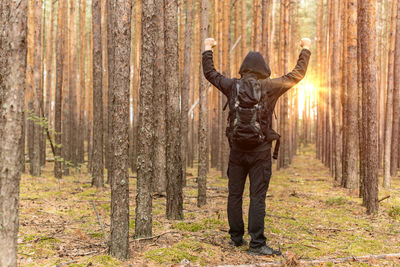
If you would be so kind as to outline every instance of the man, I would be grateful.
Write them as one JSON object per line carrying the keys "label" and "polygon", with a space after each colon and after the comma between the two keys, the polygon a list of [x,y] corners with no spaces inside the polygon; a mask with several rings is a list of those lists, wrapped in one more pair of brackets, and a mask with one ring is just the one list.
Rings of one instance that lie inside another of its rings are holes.
{"label": "man", "polygon": [[[275,250],[266,245],[266,238],[264,234],[265,200],[271,176],[271,153],[272,141],[276,139],[279,150],[279,135],[272,128],[272,116],[278,98],[304,78],[311,53],[309,49],[311,44],[310,39],[306,38],[302,39],[300,45],[303,48],[299,56],[298,62],[293,71],[279,78],[270,79],[271,71],[259,52],[250,52],[243,61],[239,71],[241,79],[233,79],[223,76],[214,69],[212,48],[216,45],[215,39],[209,38],[205,40],[205,50],[202,56],[203,71],[206,79],[224,94],[228,99],[230,111],[228,121],[227,134],[231,148],[228,167],[229,188],[228,205],[228,219],[230,227],[231,245],[240,246],[248,244],[243,238],[244,232],[244,226],[242,212],[242,197],[247,174],[250,178],[250,201],[248,221],[248,230],[251,240],[248,252],[255,255],[281,255],[280,250]],[[275,149],[274,158],[277,158],[277,149]]]}

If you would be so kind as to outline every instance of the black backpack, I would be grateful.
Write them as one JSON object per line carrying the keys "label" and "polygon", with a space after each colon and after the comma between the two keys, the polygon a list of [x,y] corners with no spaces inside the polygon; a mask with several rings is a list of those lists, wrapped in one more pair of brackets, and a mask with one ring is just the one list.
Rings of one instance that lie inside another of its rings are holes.
{"label": "black backpack", "polygon": [[253,148],[263,143],[265,139],[265,137],[261,127],[260,112],[262,111],[263,99],[260,82],[253,78],[243,79],[237,80],[231,97],[229,103],[230,110],[228,119],[227,136],[230,142],[247,149]]}

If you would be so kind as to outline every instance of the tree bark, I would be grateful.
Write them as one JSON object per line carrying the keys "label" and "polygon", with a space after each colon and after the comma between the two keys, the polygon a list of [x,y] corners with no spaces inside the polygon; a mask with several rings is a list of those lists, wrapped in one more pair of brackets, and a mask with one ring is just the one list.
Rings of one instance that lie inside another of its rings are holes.
{"label": "tree bark", "polygon": [[363,150],[365,163],[364,164],[364,178],[363,182],[364,190],[363,200],[367,210],[367,214],[378,212],[378,153],[377,149],[378,145],[377,94],[376,59],[376,0],[360,0],[360,15],[363,23],[357,25],[360,27],[361,58],[362,68],[361,67],[362,87],[362,102],[363,108],[362,119],[362,123],[365,134],[363,138]]}
{"label": "tree bark", "polygon": [[167,203],[166,214],[168,219],[183,219],[183,204],[182,181],[182,169],[181,148],[180,144],[181,136],[181,131],[180,96],[178,56],[178,26],[177,17],[178,5],[177,0],[164,0],[164,9],[165,15],[164,20],[165,42],[165,68],[170,72],[166,77],[166,126],[167,148],[166,152],[167,160]]}
{"label": "tree bark", "polygon": [[393,96],[393,121],[391,155],[391,176],[395,177],[397,175],[399,163],[399,145],[400,137],[399,139],[400,129],[400,4],[398,0],[397,7],[396,32],[396,38],[394,60],[394,87]]}
{"label": "tree bark", "polygon": [[81,0],[80,5],[80,30],[79,34],[80,38],[79,49],[79,81],[80,93],[81,97],[79,98],[80,102],[78,124],[79,129],[81,129],[81,134],[78,135],[77,149],[78,162],[82,164],[84,163],[85,154],[84,147],[85,135],[86,131],[85,118],[86,89],[86,82],[85,84],[86,76],[86,72],[85,68],[86,64],[86,0]]}
{"label": "tree bark", "polygon": [[113,121],[111,134],[113,147],[111,181],[111,229],[110,254],[119,259],[129,259],[129,140],[130,94],[129,90],[130,79],[131,23],[131,12],[132,4],[131,0],[113,0],[110,4],[116,8],[109,11],[111,20],[109,24],[114,25],[113,29],[108,32],[113,34],[108,36],[118,45],[114,47],[115,63],[114,75],[109,86],[112,90],[112,101],[113,105],[112,112],[113,114],[112,119]]}
{"label": "tree bark", "polygon": [[54,109],[55,115],[54,114],[55,132],[55,153],[54,174],[56,178],[62,178],[62,146],[61,148],[62,140],[62,99],[63,67],[64,54],[63,54],[65,38],[65,27],[64,29],[66,18],[66,0],[61,0],[58,4],[58,16],[56,40],[56,80],[55,103]]}
{"label": "tree bark", "polygon": [[[205,205],[207,201],[206,194],[207,168],[208,158],[209,160],[208,149],[208,118],[208,84],[205,78],[202,74],[202,69],[200,66],[200,72],[199,101],[199,154],[198,177],[198,193],[197,206],[201,207]],[[201,49],[200,54],[204,49],[204,41],[207,37],[208,33],[207,32],[208,23],[207,19],[208,5],[208,0],[201,0]]]}
{"label": "tree bark", "polygon": [[103,72],[102,67],[101,33],[101,7],[100,0],[92,0],[92,20],[93,42],[93,114],[93,135],[92,158],[92,185],[98,187],[103,187],[104,183],[103,170],[104,172],[103,151],[103,98],[102,75]]}
{"label": "tree bark", "polygon": [[157,4],[156,17],[156,24],[158,29],[155,35],[155,42],[156,46],[155,55],[156,60],[154,66],[154,75],[153,82],[154,98],[153,102],[154,110],[154,132],[154,157],[153,161],[154,167],[154,172],[153,191],[161,195],[166,191],[166,148],[165,144],[166,140],[165,133],[166,129],[165,116],[166,107],[165,82],[165,64],[164,49],[165,51],[164,42],[164,8],[162,3]]}
{"label": "tree bark", "polygon": [[182,86],[181,90],[182,106],[182,117],[181,121],[182,129],[182,140],[181,144],[182,151],[181,155],[182,159],[182,164],[183,182],[185,185],[186,178],[186,174],[188,142],[189,116],[188,118],[189,104],[190,83],[191,65],[191,54],[193,22],[193,0],[187,0],[186,5],[186,24],[185,37],[184,60],[184,64],[182,76]]}
{"label": "tree bark", "polygon": [[[37,117],[37,118],[41,117],[40,106],[41,95],[42,91],[41,80],[42,45],[42,0],[35,0],[33,5],[35,18],[34,25],[34,50],[33,73],[33,99],[32,97],[33,105],[33,113],[32,115]],[[34,121],[33,126],[33,145],[31,165],[32,173],[33,176],[41,176],[40,148],[40,144],[43,129],[39,123]]]}
{"label": "tree bark", "polygon": [[392,119],[393,111],[393,102],[394,68],[394,58],[395,42],[396,28],[397,6],[397,0],[393,0],[392,5],[392,12],[391,17],[389,42],[390,42],[388,53],[388,60],[387,83],[387,91],[385,119],[384,140],[384,157],[383,162],[384,166],[383,177],[383,187],[390,188],[391,183],[390,178],[391,149],[393,118]]}
{"label": "tree bark", "polygon": [[24,97],[26,66],[27,44],[26,36],[27,30],[27,0],[17,2],[13,1],[0,4],[0,49],[1,53],[0,62],[0,108],[0,214],[0,266],[17,266],[17,244],[19,221],[18,215],[19,201],[19,194],[21,163],[21,156],[20,141],[22,137],[22,117],[24,106]]}
{"label": "tree bark", "polygon": [[333,152],[332,150],[334,168],[335,180],[340,182],[342,173],[341,167],[341,144],[340,121],[340,93],[341,89],[340,82],[340,44],[339,42],[341,25],[340,24],[339,2],[334,0],[333,5],[333,29],[332,34],[333,42],[332,51],[331,74],[332,102],[332,111],[333,133]]}
{"label": "tree bark", "polygon": [[347,158],[346,171],[347,177],[344,184],[345,188],[354,189],[358,188],[358,143],[359,139],[358,136],[359,132],[358,125],[358,105],[357,101],[358,95],[358,86],[357,47],[357,0],[348,0],[348,10],[347,14],[348,18],[347,29],[347,59],[345,63],[347,66],[347,93],[346,97],[347,113],[346,125],[344,129],[347,141],[347,149],[342,152],[347,153]]}
{"label": "tree bark", "polygon": [[[154,145],[153,146],[155,129],[154,126],[154,110],[153,106],[154,94],[153,84],[154,76],[154,56],[156,52],[155,36],[157,35],[157,9],[154,1],[148,0],[144,0],[142,4],[142,49],[140,79],[139,117],[138,126],[137,156],[138,160],[137,165],[137,183],[136,206],[135,237],[147,237],[152,236],[152,205],[153,179],[154,171],[153,167]],[[159,6],[163,2],[158,2]]]}
{"label": "tree bark", "polygon": [[113,33],[113,29],[117,26],[114,22],[114,8],[115,1],[111,0],[107,0],[107,41],[108,71],[108,75],[107,110],[107,128],[106,151],[106,159],[107,175],[107,179],[106,183],[111,183],[111,177],[113,177],[112,173],[113,169],[113,162],[114,154],[112,137],[113,125],[113,107],[116,103],[113,103],[114,77],[114,68],[116,67],[114,57],[115,59],[115,42]]}

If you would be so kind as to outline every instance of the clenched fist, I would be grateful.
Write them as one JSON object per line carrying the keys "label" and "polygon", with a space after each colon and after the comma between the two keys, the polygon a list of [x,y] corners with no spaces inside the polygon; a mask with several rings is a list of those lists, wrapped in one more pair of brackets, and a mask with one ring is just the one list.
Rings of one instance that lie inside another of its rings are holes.
{"label": "clenched fist", "polygon": [[302,38],[300,42],[300,46],[304,49],[308,49],[309,50],[311,46],[311,40],[308,38]]}
{"label": "clenched fist", "polygon": [[205,48],[206,52],[207,50],[211,50],[215,45],[216,47],[217,42],[213,39],[215,38],[206,38],[204,41]]}

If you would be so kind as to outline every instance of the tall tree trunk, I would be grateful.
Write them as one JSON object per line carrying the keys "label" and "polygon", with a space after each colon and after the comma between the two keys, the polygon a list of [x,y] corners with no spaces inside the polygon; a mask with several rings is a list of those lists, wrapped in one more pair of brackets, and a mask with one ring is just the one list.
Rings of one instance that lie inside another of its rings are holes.
{"label": "tall tree trunk", "polygon": [[112,137],[113,125],[113,121],[112,117],[114,112],[113,111],[114,104],[113,99],[114,70],[116,66],[114,58],[115,58],[115,44],[113,32],[114,27],[118,26],[114,22],[114,7],[115,1],[111,0],[107,0],[107,44],[108,66],[108,86],[107,109],[107,128],[106,151],[106,156],[107,178],[107,183],[111,183],[111,177],[113,177],[112,173],[113,169],[113,165],[114,151]]}
{"label": "tall tree trunk", "polygon": [[261,50],[266,62],[268,63],[270,61],[269,58],[270,57],[269,52],[269,42],[270,31],[270,27],[271,7],[271,0],[262,0],[262,31],[261,36],[262,36],[261,40],[262,48]]}
{"label": "tall tree trunk", "polygon": [[260,1],[262,0],[253,0],[253,26],[254,24],[253,33],[253,47],[254,51],[259,51],[261,46],[261,32],[260,28],[261,22],[260,24],[261,16],[261,10]]}
{"label": "tall tree trunk", "polygon": [[393,122],[392,137],[391,165],[391,176],[397,176],[398,169],[399,163],[399,145],[400,137],[399,139],[400,129],[400,4],[399,2],[397,7],[396,34],[396,38],[394,60],[394,75],[393,108]]}
{"label": "tall tree trunk", "polygon": [[341,88],[340,83],[340,50],[339,46],[340,30],[341,27],[340,22],[340,16],[339,11],[340,7],[338,1],[333,1],[333,21],[334,19],[333,25],[332,38],[333,38],[331,70],[332,105],[333,139],[333,152],[332,150],[334,168],[335,180],[340,182],[342,173],[341,166],[341,144],[340,121],[340,92]]}
{"label": "tall tree trunk", "polygon": [[[221,20],[221,38],[223,46],[221,56],[221,60],[223,72],[224,75],[229,76],[231,75],[230,70],[230,55],[229,51],[230,45],[231,14],[230,9],[230,0],[224,0],[223,13],[223,20]],[[227,174],[229,154],[229,145],[228,140],[226,137],[224,127],[220,127],[221,131],[221,170],[223,178],[227,178]],[[221,126],[225,122],[229,112],[228,109],[222,112],[223,105],[225,104],[226,98],[220,93],[221,101]]]}
{"label": "tall tree trunk", "polygon": [[[290,157],[289,152],[289,140],[290,136],[289,132],[288,105],[289,100],[288,93],[285,93],[281,99],[281,119],[282,143],[283,143],[282,148],[280,152],[281,162],[282,163],[281,167],[286,168],[289,166]],[[282,20],[281,30],[281,34],[283,34],[282,40],[283,44],[282,49],[283,50],[281,54],[282,56],[282,71],[284,74],[288,73],[289,47],[289,12],[290,0],[285,0],[280,7],[283,8],[281,13],[283,17]]]}
{"label": "tall tree trunk", "polygon": [[103,72],[102,67],[101,33],[101,7],[100,0],[92,0],[92,18],[93,40],[93,110],[93,136],[92,159],[92,185],[103,188],[104,184],[103,170],[104,172],[103,151],[103,98],[102,75]]}
{"label": "tall tree trunk", "polygon": [[[42,45],[42,16],[43,12],[42,7],[42,0],[35,0],[33,8],[35,13],[34,32],[34,52],[33,75],[33,116],[41,117],[40,107],[40,103],[42,91],[41,80]],[[41,174],[40,149],[40,145],[42,133],[43,130],[40,123],[34,121],[33,128],[33,147],[31,164],[32,168],[32,176],[40,176]]]}
{"label": "tall tree trunk", "polygon": [[1,53],[0,62],[0,104],[0,208],[0,266],[17,266],[17,244],[19,221],[18,215],[19,201],[19,193],[21,164],[21,157],[20,142],[22,137],[22,117],[24,106],[24,97],[26,66],[27,42],[26,38],[27,26],[27,0],[17,2],[13,1],[0,4],[0,49]]}
{"label": "tall tree trunk", "polygon": [[348,18],[347,27],[347,58],[345,64],[347,64],[347,91],[346,98],[347,112],[346,125],[344,129],[347,141],[347,149],[342,152],[347,154],[346,174],[347,174],[344,185],[344,187],[355,190],[358,186],[358,143],[359,139],[358,136],[359,132],[358,125],[358,105],[357,101],[358,95],[358,86],[357,47],[357,0],[348,0],[348,10],[347,14]]}
{"label": "tall tree trunk", "polygon": [[392,12],[391,17],[389,42],[390,42],[388,53],[388,60],[387,83],[387,90],[386,107],[385,118],[384,141],[384,157],[383,162],[384,166],[383,179],[383,187],[390,188],[391,181],[390,180],[391,146],[392,136],[392,129],[393,123],[392,119],[393,107],[393,102],[394,68],[394,57],[395,43],[396,27],[397,5],[398,0],[393,0],[392,7]]}
{"label": "tall tree trunk", "polygon": [[154,72],[153,84],[154,96],[153,102],[154,110],[154,141],[153,140],[154,148],[154,155],[153,162],[154,170],[153,191],[158,193],[159,195],[163,195],[166,190],[166,158],[165,133],[166,129],[165,118],[166,105],[165,84],[165,64],[164,49],[165,51],[164,42],[164,7],[161,3],[157,5],[156,15],[156,23],[158,30],[155,34],[155,42],[156,46],[155,53],[155,57],[158,64],[154,64],[153,70]]}
{"label": "tall tree trunk", "polygon": [[56,178],[62,178],[62,150],[61,146],[62,140],[62,94],[63,72],[63,65],[64,55],[63,51],[65,48],[65,37],[66,7],[66,0],[60,0],[58,4],[58,10],[56,42],[56,80],[55,103],[54,111],[55,113],[54,117],[55,127],[55,155],[54,174]]}
{"label": "tall tree trunk", "polygon": [[113,72],[113,77],[109,86],[112,90],[113,114],[112,118],[113,122],[111,136],[112,136],[113,150],[111,186],[111,227],[110,254],[115,257],[121,259],[129,259],[129,142],[130,92],[130,80],[131,24],[131,12],[132,4],[131,0],[114,0],[109,4],[113,7],[115,3],[115,9],[109,10],[109,15],[110,23],[116,26],[110,31],[112,40],[117,44],[114,51],[115,59],[115,68]]}
{"label": "tall tree trunk", "polygon": [[[208,148],[207,146],[208,142],[207,137],[208,139],[208,103],[207,99],[208,93],[208,84],[205,78],[202,74],[202,69],[200,66],[200,75],[199,98],[199,154],[198,177],[198,193],[197,206],[201,207],[205,205],[207,201],[206,194],[207,166],[208,158]],[[204,41],[207,37],[207,27],[208,25],[207,20],[208,4],[208,0],[202,0],[201,3],[201,48],[200,55],[204,50]]]}
{"label": "tall tree trunk", "polygon": [[191,51],[192,41],[193,19],[193,0],[187,0],[186,5],[186,25],[185,36],[184,59],[184,64],[182,76],[182,86],[181,90],[182,106],[182,117],[181,121],[182,131],[182,151],[181,155],[182,159],[182,164],[183,182],[185,185],[186,177],[186,170],[187,162],[186,164],[188,145],[188,139],[189,119],[188,115],[189,107],[189,102],[191,65]]}
{"label": "tall tree trunk", "polygon": [[80,96],[79,119],[79,129],[81,129],[82,134],[78,134],[78,162],[82,164],[84,161],[84,145],[86,129],[85,120],[85,114],[86,92],[86,82],[85,84],[86,76],[86,72],[85,68],[86,64],[86,7],[86,0],[81,0],[80,5],[80,42],[79,49],[80,53],[79,58],[79,83],[81,98]]}
{"label": "tall tree trunk", "polygon": [[154,136],[154,110],[153,106],[154,94],[153,84],[154,76],[154,56],[156,52],[155,39],[157,32],[157,6],[162,5],[162,0],[158,0],[157,5],[154,5],[154,1],[148,0],[142,2],[142,48],[140,79],[139,117],[138,126],[137,155],[138,160],[137,165],[137,182],[136,205],[135,237],[147,237],[152,235],[152,187],[154,171],[153,166],[154,144],[153,146]]}
{"label": "tall tree trunk", "polygon": [[77,75],[77,57],[76,42],[77,38],[76,33],[76,1],[70,1],[69,12],[69,21],[68,25],[69,31],[69,36],[68,40],[69,44],[68,54],[69,58],[69,113],[69,142],[69,146],[68,150],[69,154],[69,160],[72,166],[77,166],[76,153],[77,149],[76,144],[77,144],[76,139],[77,134],[76,127],[76,117],[77,98],[76,94],[77,88],[76,83]]}
{"label": "tall tree trunk", "polygon": [[139,100],[138,102],[139,97],[140,77],[141,77],[140,70],[141,57],[142,37],[142,2],[143,1],[139,0],[135,2],[135,10],[136,14],[135,19],[135,50],[134,75],[132,83],[133,85],[133,134],[134,138],[133,143],[133,157],[132,168],[131,166],[133,172],[137,172],[137,163],[138,147],[137,143],[139,114]]}
{"label": "tall tree trunk", "polygon": [[166,214],[168,219],[183,219],[183,204],[182,181],[182,165],[180,140],[181,136],[180,94],[179,78],[178,53],[179,44],[178,43],[178,26],[177,17],[178,5],[177,0],[164,0],[164,9],[165,15],[164,20],[165,42],[165,68],[170,72],[166,77],[166,127],[167,147],[166,154],[168,159],[167,164],[167,203]]}
{"label": "tall tree trunk", "polygon": [[62,143],[63,170],[63,174],[68,176],[70,173],[69,169],[70,155],[71,130],[70,123],[70,102],[71,100],[69,92],[70,83],[69,82],[70,74],[69,76],[70,69],[69,65],[71,64],[70,60],[69,51],[70,47],[69,42],[70,37],[71,39],[69,28],[69,22],[71,18],[70,13],[70,9],[71,1],[67,1],[65,8],[65,17],[66,15],[64,32],[64,40],[65,44],[63,46],[63,70],[62,93]]}
{"label": "tall tree trunk", "polygon": [[363,149],[365,164],[364,168],[365,170],[363,183],[364,191],[363,199],[367,209],[367,215],[378,211],[378,153],[377,149],[378,143],[377,98],[376,56],[376,0],[360,0],[360,15],[363,23],[359,24],[360,30],[361,54],[361,60],[362,66],[361,70],[362,84],[362,99],[363,111],[362,118],[363,129],[365,129],[365,135],[363,139]]}
{"label": "tall tree trunk", "polygon": [[242,35],[241,44],[241,59],[242,59],[246,56],[247,50],[247,30],[246,32],[247,25],[246,27],[247,22],[246,17],[246,0],[241,0],[241,37]]}

